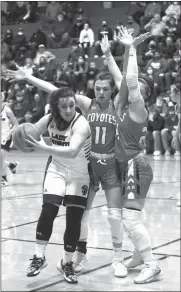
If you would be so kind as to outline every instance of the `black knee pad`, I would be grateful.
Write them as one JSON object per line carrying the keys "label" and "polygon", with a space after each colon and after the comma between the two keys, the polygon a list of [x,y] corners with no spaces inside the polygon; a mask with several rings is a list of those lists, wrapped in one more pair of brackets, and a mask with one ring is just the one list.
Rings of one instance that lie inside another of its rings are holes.
{"label": "black knee pad", "polygon": [[58,213],[59,207],[55,205],[47,203],[44,203],[42,207],[41,215],[40,215],[37,226],[36,233],[36,239],[40,240],[49,241],[50,237],[52,233],[54,219],[55,219]]}
{"label": "black knee pad", "polygon": [[76,248],[77,243],[79,239],[81,226],[81,220],[83,215],[84,209],[77,207],[67,207],[66,212],[66,229],[64,235],[64,247],[65,251],[70,252],[74,252]]}

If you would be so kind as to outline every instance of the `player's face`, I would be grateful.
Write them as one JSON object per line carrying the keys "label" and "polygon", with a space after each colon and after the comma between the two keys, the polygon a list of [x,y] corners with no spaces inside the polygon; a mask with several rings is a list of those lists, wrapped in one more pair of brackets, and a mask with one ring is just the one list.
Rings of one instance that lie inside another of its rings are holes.
{"label": "player's face", "polygon": [[109,101],[111,97],[113,90],[112,88],[109,80],[97,80],[95,83],[94,88],[96,100],[100,103],[105,103]]}
{"label": "player's face", "polygon": [[181,97],[180,92],[174,89],[174,87],[171,87],[171,90],[170,97],[172,101],[177,103],[180,104],[181,102]]}
{"label": "player's face", "polygon": [[76,105],[74,97],[70,97],[66,98],[60,98],[58,101],[58,107],[60,115],[65,121],[70,122],[73,118],[75,114],[75,111]]}

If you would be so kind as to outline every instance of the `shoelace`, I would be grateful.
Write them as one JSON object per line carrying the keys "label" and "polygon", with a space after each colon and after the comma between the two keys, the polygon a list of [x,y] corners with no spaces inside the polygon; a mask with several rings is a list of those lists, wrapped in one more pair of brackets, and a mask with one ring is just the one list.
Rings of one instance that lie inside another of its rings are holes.
{"label": "shoelace", "polygon": [[30,266],[31,267],[35,268],[35,269],[39,268],[40,264],[41,264],[42,260],[41,258],[36,258],[38,257],[34,256],[33,259],[29,259],[33,261],[32,262]]}
{"label": "shoelace", "polygon": [[72,262],[68,262],[70,263],[66,263],[65,267],[65,271],[69,277],[69,275],[74,275],[73,267],[72,266]]}

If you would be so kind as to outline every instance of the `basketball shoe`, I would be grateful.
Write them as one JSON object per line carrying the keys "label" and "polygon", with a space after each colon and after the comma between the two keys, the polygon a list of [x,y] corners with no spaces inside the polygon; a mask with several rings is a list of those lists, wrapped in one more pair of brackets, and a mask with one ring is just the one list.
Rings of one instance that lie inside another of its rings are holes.
{"label": "basketball shoe", "polygon": [[139,253],[134,252],[131,258],[124,262],[124,264],[127,269],[131,269],[135,267],[144,263],[142,258]]}
{"label": "basketball shoe", "polygon": [[87,255],[83,253],[76,250],[74,254],[73,261],[73,268],[75,272],[76,273],[82,272],[81,271],[85,262],[88,260]]}
{"label": "basketball shoe", "polygon": [[71,284],[75,284],[78,283],[77,276],[76,276],[74,271],[73,268],[73,262],[71,261],[64,264],[63,263],[63,258],[62,260],[58,262],[57,267],[58,271],[59,270],[62,274],[63,272],[64,278],[67,282]]}
{"label": "basketball shoe", "polygon": [[12,173],[13,174],[15,174],[17,170],[17,168],[19,164],[19,162],[12,163],[10,162],[8,166],[8,167]]}
{"label": "basketball shoe", "polygon": [[123,259],[121,259],[113,258],[112,264],[111,267],[115,277],[119,277],[122,278],[127,276],[127,269],[123,263],[122,264]]}
{"label": "basketball shoe", "polygon": [[152,260],[149,264],[147,263],[146,262],[145,267],[134,281],[135,284],[142,284],[149,283],[153,281],[158,280],[161,274],[161,270],[157,265],[155,260]]}
{"label": "basketball shoe", "polygon": [[41,258],[39,258],[35,255],[34,254],[33,259],[29,259],[32,260],[32,261],[29,267],[28,268],[27,273],[27,277],[31,277],[36,276],[40,273],[41,270],[47,266],[47,263],[45,257]]}

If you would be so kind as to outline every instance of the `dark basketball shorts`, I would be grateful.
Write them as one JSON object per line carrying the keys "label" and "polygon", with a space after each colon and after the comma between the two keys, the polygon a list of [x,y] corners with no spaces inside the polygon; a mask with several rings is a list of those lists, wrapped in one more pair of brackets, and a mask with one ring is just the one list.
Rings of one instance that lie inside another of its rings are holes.
{"label": "dark basketball shorts", "polygon": [[152,181],[153,177],[153,173],[148,158],[143,154],[141,153],[134,158],[124,162],[118,162],[119,166],[121,178],[121,184],[122,192],[124,199],[141,199],[146,198],[148,190]]}
{"label": "dark basketball shorts", "polygon": [[105,190],[114,189],[112,188],[120,187],[120,178],[118,165],[116,160],[113,158],[105,160],[102,160],[94,158],[90,158],[90,162],[92,174],[90,176],[90,184],[96,192],[97,191],[99,190],[99,185],[101,184],[102,189]]}
{"label": "dark basketball shorts", "polygon": [[10,139],[6,141],[4,142],[6,143],[1,144],[1,149],[5,150],[9,152],[12,146],[13,141],[12,143],[12,136],[11,139]]}

